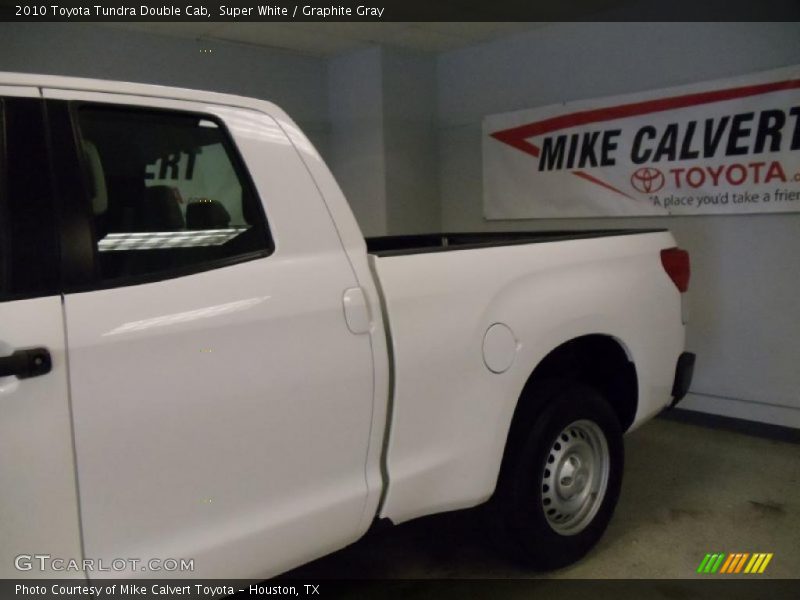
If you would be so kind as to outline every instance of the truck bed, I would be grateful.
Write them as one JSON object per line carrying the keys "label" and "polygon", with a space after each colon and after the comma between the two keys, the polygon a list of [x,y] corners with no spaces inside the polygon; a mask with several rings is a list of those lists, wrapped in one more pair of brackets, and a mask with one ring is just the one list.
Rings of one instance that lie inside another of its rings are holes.
{"label": "truck bed", "polygon": [[662,232],[667,230],[662,228],[652,229],[612,229],[578,230],[527,231],[464,233],[442,233],[372,237],[366,238],[368,253],[379,256],[389,256],[448,251],[523,244],[548,242]]}
{"label": "truck bed", "polygon": [[[379,515],[397,523],[436,512],[461,509],[483,502],[494,491],[506,441],[506,429],[499,437],[492,423],[510,424],[518,400],[534,370],[556,349],[587,336],[600,336],[618,344],[626,363],[632,362],[636,369],[636,404],[624,418],[624,428],[635,427],[670,403],[677,360],[684,347],[680,292],[666,272],[659,254],[677,243],[667,230],[636,229],[465,233],[379,237],[368,240],[369,261],[381,296],[390,361],[389,432],[384,458],[388,482]],[[491,332],[503,332],[503,357],[493,369],[489,363],[499,357]]]}

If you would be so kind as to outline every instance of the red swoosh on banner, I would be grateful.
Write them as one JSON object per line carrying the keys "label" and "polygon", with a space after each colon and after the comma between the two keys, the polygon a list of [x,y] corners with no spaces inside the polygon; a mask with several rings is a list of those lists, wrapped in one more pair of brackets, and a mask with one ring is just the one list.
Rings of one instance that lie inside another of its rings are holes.
{"label": "red swoosh on banner", "polygon": [[[788,80],[684,95],[577,112],[519,126],[489,134],[494,138],[519,150],[538,158],[541,149],[527,139],[571,127],[688,107],[754,96],[774,92],[800,88],[800,79]],[[572,171],[575,175],[617,192],[631,199],[629,195],[606,183],[581,171]]]}

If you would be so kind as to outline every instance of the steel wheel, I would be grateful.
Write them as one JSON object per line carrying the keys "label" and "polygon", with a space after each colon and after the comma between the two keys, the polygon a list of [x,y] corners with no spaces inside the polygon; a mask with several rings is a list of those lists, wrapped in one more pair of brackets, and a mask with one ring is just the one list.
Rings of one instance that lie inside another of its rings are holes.
{"label": "steel wheel", "polygon": [[521,563],[539,569],[556,569],[575,562],[587,553],[599,540],[611,519],[620,493],[624,463],[624,444],[618,417],[599,391],[580,382],[557,379],[542,379],[527,387],[527,400],[536,402],[520,406],[532,409],[515,415],[495,495],[487,509],[491,535],[500,549]]}
{"label": "steel wheel", "polygon": [[569,536],[580,533],[591,523],[603,501],[608,484],[610,464],[609,450],[605,435],[598,425],[588,420],[578,420],[567,425],[556,438],[551,447],[541,477],[542,492],[541,497],[542,508],[549,525],[557,534]]}

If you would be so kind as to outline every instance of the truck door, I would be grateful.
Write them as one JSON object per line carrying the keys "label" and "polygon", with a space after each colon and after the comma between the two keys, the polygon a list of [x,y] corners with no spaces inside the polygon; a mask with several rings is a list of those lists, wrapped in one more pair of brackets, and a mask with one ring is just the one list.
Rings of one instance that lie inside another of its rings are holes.
{"label": "truck door", "polygon": [[[0,578],[42,577],[52,571],[48,562],[42,570],[35,554],[81,560],[67,378],[62,305],[59,289],[57,239],[45,139],[43,104],[36,88],[0,86]],[[64,577],[81,576],[79,571],[59,574]]]}
{"label": "truck door", "polygon": [[365,466],[372,408],[372,363],[369,338],[349,333],[342,309],[342,292],[358,284],[318,193],[289,140],[270,117],[258,111],[180,101],[45,89],[58,167],[57,176],[67,221],[71,223],[65,306],[85,554],[96,559],[142,559],[119,570],[119,576],[157,576],[260,577],[271,575],[357,539],[366,495]]}

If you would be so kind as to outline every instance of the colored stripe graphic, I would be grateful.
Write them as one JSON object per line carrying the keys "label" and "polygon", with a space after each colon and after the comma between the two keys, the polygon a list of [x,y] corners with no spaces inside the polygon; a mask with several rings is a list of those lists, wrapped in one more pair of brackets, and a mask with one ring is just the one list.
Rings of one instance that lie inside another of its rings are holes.
{"label": "colored stripe graphic", "polygon": [[697,570],[698,573],[716,573],[723,561],[726,555],[725,553],[716,553],[712,554],[706,554]]}
{"label": "colored stripe graphic", "polygon": [[768,553],[765,558],[760,567],[758,571],[759,574],[763,573],[766,568],[767,565],[771,560],[773,556],[773,553]]}
{"label": "colored stripe graphic", "polygon": [[712,574],[763,574],[774,553],[731,553],[726,555],[725,553],[708,553],[703,559],[697,569],[697,573]]}
{"label": "colored stripe graphic", "polygon": [[720,573],[727,573],[731,564],[732,564],[734,556],[734,554],[730,554],[720,570]]}
{"label": "colored stripe graphic", "polygon": [[753,573],[757,572],[757,569],[761,562],[762,562],[765,555],[757,553],[753,554],[744,571],[745,574]]}
{"label": "colored stripe graphic", "polygon": [[732,573],[736,567],[740,558],[741,554],[737,553],[730,553],[729,556],[729,560],[725,562],[724,568],[719,573]]}
{"label": "colored stripe graphic", "polygon": [[720,553],[716,561],[710,571],[712,574],[717,572],[717,571],[721,565],[725,557],[725,553]]}
{"label": "colored stripe graphic", "polygon": [[750,553],[743,553],[736,568],[735,573],[739,573],[742,569],[747,558],[748,558],[749,554]]}
{"label": "colored stripe graphic", "polygon": [[705,569],[710,560],[712,555],[710,554],[706,554],[704,558],[701,562],[696,572],[698,573],[702,573],[706,572]]}

